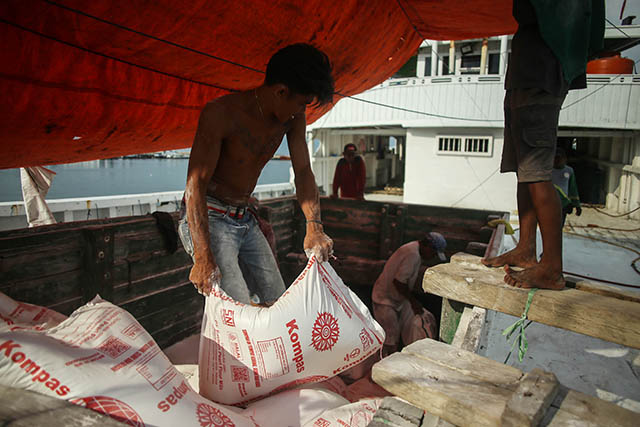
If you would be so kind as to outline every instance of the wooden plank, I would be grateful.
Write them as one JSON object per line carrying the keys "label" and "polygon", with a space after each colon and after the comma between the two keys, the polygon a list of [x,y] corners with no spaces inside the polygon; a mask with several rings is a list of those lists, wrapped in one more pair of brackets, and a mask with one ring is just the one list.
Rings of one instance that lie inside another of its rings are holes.
{"label": "wooden plank", "polygon": [[30,278],[44,277],[76,270],[83,268],[82,255],[84,251],[82,237],[78,234],[72,237],[64,238],[59,242],[54,240],[42,245],[20,248],[13,252],[5,252],[0,259],[0,266],[2,273],[2,282],[20,281]]}
{"label": "wooden plank", "polygon": [[424,339],[407,347],[400,353],[395,353],[375,364],[372,371],[373,380],[388,391],[416,406],[455,425],[498,426],[505,406],[522,375],[519,370],[430,339]]}
{"label": "wooden plank", "polygon": [[551,427],[578,426],[582,426],[637,427],[640,417],[638,413],[625,409],[617,405],[577,391],[561,387],[561,390],[552,405],[558,410],[553,414],[551,419],[547,425]]}
{"label": "wooden plank", "polygon": [[188,254],[180,248],[176,253],[168,255],[165,251],[141,254],[137,257],[133,257],[116,262],[113,269],[114,283],[114,289],[125,285],[129,285],[149,277],[169,271],[192,266],[192,261]]}
{"label": "wooden plank", "polygon": [[451,345],[454,347],[475,353],[478,348],[480,339],[484,326],[486,314],[486,310],[478,307],[465,307],[463,312],[457,329]]}
{"label": "wooden plank", "polygon": [[[169,328],[154,332],[153,337],[156,342],[162,349],[166,348],[191,336],[199,333],[201,329],[202,313],[199,314],[191,318],[185,319],[173,325]],[[197,360],[197,354],[195,356]]]}
{"label": "wooden plank", "polygon": [[535,368],[531,372],[526,374],[519,384],[517,389],[511,396],[502,415],[502,425],[506,427],[513,426],[526,426],[530,427],[537,426],[543,418],[559,391],[559,384],[554,374]]}
{"label": "wooden plank", "polygon": [[[528,319],[552,326],[558,327],[634,348],[640,348],[640,303],[627,301],[572,289],[565,289],[560,291],[537,290],[528,314]],[[522,315],[527,298],[528,290],[512,287],[503,282],[504,270],[497,268],[488,268],[480,263],[480,258],[465,254],[458,254],[452,257],[451,263],[438,265],[427,270],[423,280],[423,289],[427,292],[468,304],[490,309],[516,316]]]}
{"label": "wooden plank", "polygon": [[545,425],[559,426],[574,425],[599,425],[628,426],[637,425],[638,414],[608,402],[559,386],[551,374],[537,370],[525,376],[520,370],[434,340],[425,339],[409,345],[399,353],[395,353],[375,364],[372,371],[372,379],[388,391],[435,416],[459,426],[494,425],[535,425],[541,418]]}
{"label": "wooden plank", "polygon": [[519,381],[523,378],[523,373],[518,369],[484,357],[468,351],[456,348],[450,345],[434,340],[427,338],[415,342],[403,348],[402,353],[408,355],[423,359],[428,363],[434,363],[443,366],[452,367],[457,372],[476,379],[481,382],[497,385],[510,390],[515,391]]}
{"label": "wooden plank", "polygon": [[189,264],[188,266],[178,267],[172,270],[165,271],[150,275],[134,281],[120,284],[119,286],[115,287],[111,301],[115,304],[122,304],[146,295],[151,295],[163,289],[169,289],[173,287],[177,284],[182,284],[189,283],[189,275],[191,267]]}
{"label": "wooden plank", "polygon": [[48,307],[65,301],[71,298],[81,298],[82,294],[82,287],[84,283],[84,273],[80,270],[73,271],[31,279],[27,278],[22,281],[3,283],[0,287],[0,291],[18,301],[26,301],[32,304]]}
{"label": "wooden plank", "polygon": [[123,302],[119,305],[129,312],[135,317],[139,319],[154,313],[160,312],[170,306],[176,305],[179,301],[185,301],[195,299],[203,301],[203,297],[198,294],[193,285],[189,282],[179,283],[173,286],[158,290],[152,294],[148,294],[143,296],[134,298],[128,301]]}

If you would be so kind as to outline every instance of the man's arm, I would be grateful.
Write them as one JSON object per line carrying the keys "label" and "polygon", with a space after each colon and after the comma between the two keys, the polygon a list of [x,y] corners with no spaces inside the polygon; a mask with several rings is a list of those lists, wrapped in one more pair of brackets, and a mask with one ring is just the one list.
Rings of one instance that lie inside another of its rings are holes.
{"label": "man's arm", "polygon": [[422,305],[413,294],[410,290],[408,284],[401,282],[394,278],[393,283],[397,291],[410,302],[411,306],[413,310],[414,314],[420,314],[422,311]]}
{"label": "man's arm", "polygon": [[201,113],[190,155],[185,193],[188,225],[194,248],[194,264],[190,273],[189,278],[199,292],[208,295],[213,284],[211,278],[220,280],[220,273],[211,249],[206,198],[207,187],[216,168],[219,158],[221,149],[223,121],[222,107],[218,103],[207,104]]}
{"label": "man's arm", "polygon": [[292,121],[292,127],[287,133],[287,138],[294,171],[297,197],[299,203],[307,221],[306,228],[306,235],[304,241],[304,249],[308,256],[313,253],[320,262],[326,262],[333,251],[333,241],[324,233],[321,221],[321,216],[318,190],[311,167],[309,155],[305,139],[306,121],[304,113],[299,113]]}

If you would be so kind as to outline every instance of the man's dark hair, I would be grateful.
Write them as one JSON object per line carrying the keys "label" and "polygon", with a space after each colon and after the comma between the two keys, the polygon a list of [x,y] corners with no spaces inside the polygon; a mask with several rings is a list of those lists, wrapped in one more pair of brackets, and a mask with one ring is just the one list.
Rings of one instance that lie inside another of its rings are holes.
{"label": "man's dark hair", "polygon": [[357,148],[355,144],[351,143],[349,143],[344,146],[343,152],[347,152],[349,150],[355,152],[357,152]]}
{"label": "man's dark hair", "polygon": [[271,57],[267,66],[265,81],[265,85],[283,84],[295,93],[305,95],[314,95],[319,106],[332,102],[334,83],[331,73],[332,69],[328,56],[317,48],[305,43],[297,43],[282,48]]}

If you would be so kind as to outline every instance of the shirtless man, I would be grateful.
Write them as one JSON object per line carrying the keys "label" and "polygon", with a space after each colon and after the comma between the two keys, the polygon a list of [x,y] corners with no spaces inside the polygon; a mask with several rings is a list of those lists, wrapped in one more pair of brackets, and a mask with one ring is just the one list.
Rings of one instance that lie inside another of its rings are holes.
{"label": "shirtless man", "polygon": [[247,208],[249,199],[264,166],[270,160],[286,134],[295,176],[297,197],[307,221],[304,248],[307,255],[315,255],[320,262],[326,261],[332,252],[333,241],[323,232],[317,188],[311,167],[305,136],[306,121],[305,106],[315,102],[322,104],[331,102],[333,93],[333,81],[329,59],[325,54],[310,45],[296,44],[281,49],[269,61],[263,85],[254,89],[225,96],[208,103],[201,113],[189,161],[183,213],[179,225],[179,233],[185,248],[194,261],[189,278],[200,293],[209,295],[213,285],[219,285],[234,300],[248,304],[254,294],[265,304],[271,304],[286,290],[272,252],[253,215]]}

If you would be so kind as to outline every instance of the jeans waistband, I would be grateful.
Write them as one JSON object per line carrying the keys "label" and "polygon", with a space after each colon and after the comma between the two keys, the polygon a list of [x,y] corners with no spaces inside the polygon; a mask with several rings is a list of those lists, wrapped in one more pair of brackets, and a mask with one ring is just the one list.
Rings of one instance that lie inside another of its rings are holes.
{"label": "jeans waistband", "polygon": [[[235,218],[240,219],[249,212],[249,207],[238,207],[226,204],[210,196],[206,196],[206,202],[208,210],[218,212],[218,213],[227,214],[231,217]],[[182,203],[185,204],[185,199],[183,195]]]}

